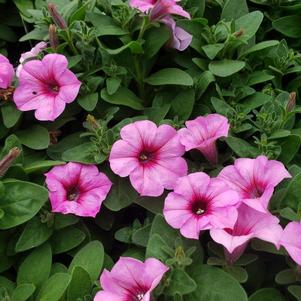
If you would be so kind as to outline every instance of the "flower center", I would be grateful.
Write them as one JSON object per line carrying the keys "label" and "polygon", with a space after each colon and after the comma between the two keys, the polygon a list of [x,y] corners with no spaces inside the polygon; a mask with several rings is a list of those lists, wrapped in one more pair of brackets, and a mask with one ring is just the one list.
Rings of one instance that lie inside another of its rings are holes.
{"label": "flower center", "polygon": [[73,186],[75,187],[72,187],[68,190],[67,195],[67,200],[70,201],[76,201],[76,200],[78,197],[80,192],[78,188],[79,187]]}
{"label": "flower center", "polygon": [[264,191],[264,187],[262,187],[262,185],[255,184],[255,185],[250,188],[250,196],[253,198],[260,198],[262,195]]}
{"label": "flower center", "polygon": [[59,89],[58,85],[53,84],[55,85],[50,85],[50,90],[57,93],[58,91],[59,93]]}
{"label": "flower center", "polygon": [[136,295],[133,301],[141,301],[143,299],[144,295],[144,293],[140,293]]}
{"label": "flower center", "polygon": [[139,161],[143,163],[149,162],[153,157],[153,154],[149,152],[143,151],[139,154]]}
{"label": "flower center", "polygon": [[207,203],[205,201],[201,200],[197,200],[193,202],[191,209],[194,214],[200,216],[206,212],[207,207]]}

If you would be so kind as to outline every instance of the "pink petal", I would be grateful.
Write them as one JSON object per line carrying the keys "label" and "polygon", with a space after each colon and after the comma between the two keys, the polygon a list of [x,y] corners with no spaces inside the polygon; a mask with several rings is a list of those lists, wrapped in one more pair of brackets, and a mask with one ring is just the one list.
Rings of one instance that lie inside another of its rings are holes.
{"label": "pink petal", "polygon": [[130,177],[130,181],[132,185],[141,196],[151,196],[156,197],[161,195],[164,191],[163,183],[161,182],[160,175],[157,171],[156,167],[155,166],[143,167],[145,166],[140,166],[131,172]]}
{"label": "pink petal", "polygon": [[61,98],[57,96],[57,97],[48,96],[47,98],[46,96],[43,102],[43,105],[41,105],[36,109],[35,114],[36,119],[40,120],[41,121],[53,121],[64,111],[66,104]]}
{"label": "pink petal", "polygon": [[120,295],[114,294],[110,292],[104,291],[99,291],[94,298],[94,301],[124,301],[124,297],[123,297]]}
{"label": "pink petal", "polygon": [[112,148],[111,151],[109,159],[111,168],[113,171],[115,173],[122,177],[125,177],[129,175],[134,169],[138,167],[139,163],[138,158],[137,160],[138,154],[138,153],[137,149],[127,142],[122,140],[119,140],[114,143]]}
{"label": "pink petal", "polygon": [[169,269],[169,268],[158,260],[154,258],[147,258],[144,264],[144,273],[142,274],[142,278],[141,280],[143,284],[151,290],[153,290],[159,283],[163,277],[163,276]]}
{"label": "pink petal", "polygon": [[[68,62],[67,58],[63,55],[59,54],[49,54],[45,56],[42,61],[44,68],[45,68],[48,75],[48,77],[53,77],[57,79],[65,72],[68,66]],[[27,65],[26,63],[25,66]]]}

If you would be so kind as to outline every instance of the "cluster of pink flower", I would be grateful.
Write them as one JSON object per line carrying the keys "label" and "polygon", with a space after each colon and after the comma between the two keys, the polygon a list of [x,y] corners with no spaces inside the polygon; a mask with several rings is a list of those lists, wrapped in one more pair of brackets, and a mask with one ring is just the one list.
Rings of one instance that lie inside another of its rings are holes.
{"label": "cluster of pink flower", "polygon": [[178,15],[190,19],[189,13],[184,10],[181,6],[177,4],[177,0],[130,0],[130,7],[136,8],[140,11],[149,13],[150,21],[158,21],[164,23],[168,27],[170,31],[172,36],[168,44],[169,47],[176,49],[180,51],[184,51],[190,44],[192,40],[192,36],[182,28],[177,26],[175,20],[169,15]]}

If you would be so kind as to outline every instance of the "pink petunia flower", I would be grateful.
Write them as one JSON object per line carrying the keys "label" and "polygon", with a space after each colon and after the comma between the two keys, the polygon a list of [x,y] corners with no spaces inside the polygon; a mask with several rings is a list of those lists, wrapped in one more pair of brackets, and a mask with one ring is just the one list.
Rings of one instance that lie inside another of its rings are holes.
{"label": "pink petunia flower", "polygon": [[14,76],[14,69],[12,65],[11,65],[9,61],[4,55],[0,54],[0,88],[2,89],[6,89],[10,86]]}
{"label": "pink petunia flower", "polygon": [[106,270],[104,270],[100,278],[101,287],[104,290],[97,293],[93,301],[150,301],[152,292],[157,286],[166,272],[170,269],[154,257],[147,259],[144,263],[136,259],[127,257],[121,257],[110,272]]}
{"label": "pink petunia flower", "polygon": [[109,159],[112,171],[122,177],[130,176],[130,181],[134,188],[143,196],[159,196],[163,193],[164,189],[172,189],[175,183],[178,178],[187,174],[187,162],[181,157],[185,152],[184,147],[180,144],[177,132],[174,128],[168,125],[162,125],[157,127],[155,123],[146,120],[144,121],[137,121],[122,128],[120,134],[122,139],[115,142],[112,148]]}
{"label": "pink petunia flower", "polygon": [[181,142],[185,147],[186,151],[194,149],[198,149],[204,156],[207,160],[213,164],[217,164],[217,159],[216,140],[222,137],[228,137],[229,127],[228,118],[218,114],[210,114],[204,117],[200,116],[193,120],[185,122],[186,128],[180,129],[179,133]]}
{"label": "pink petunia flower", "polygon": [[264,156],[260,156],[255,159],[241,158],[236,160],[233,165],[225,167],[220,173],[218,177],[227,183],[230,187],[238,192],[243,202],[247,205],[261,212],[267,212],[268,205],[274,191],[274,189],[283,179],[292,177],[281,162],[274,160],[268,160],[268,158]]}
{"label": "pink petunia flower", "polygon": [[168,224],[177,229],[180,229],[181,234],[187,238],[198,239],[201,231],[218,228],[218,229],[229,228],[233,228],[237,218],[237,211],[236,206],[239,201],[238,194],[234,191],[229,189],[221,180],[214,178],[210,179],[208,175],[202,172],[197,172],[181,178],[178,180],[173,192],[169,193],[165,201],[163,213]]}
{"label": "pink petunia flower", "polygon": [[184,10],[181,6],[176,3],[179,1],[173,0],[130,0],[130,6],[139,10],[143,12],[147,12],[150,14],[150,18],[152,21],[159,20],[163,18],[168,15],[172,14],[182,16],[190,19],[190,17],[189,13]]}
{"label": "pink petunia flower", "polygon": [[47,47],[47,43],[42,41],[43,42],[40,42],[29,51],[21,54],[21,56],[19,60],[20,64],[18,66],[16,70],[16,76],[19,77],[22,69],[23,69],[23,64],[24,64],[26,60],[31,59],[36,57]]}
{"label": "pink petunia flower", "polygon": [[269,213],[262,213],[242,203],[238,209],[238,218],[233,229],[214,229],[210,230],[210,234],[213,240],[218,243],[224,245],[226,256],[229,262],[235,262],[243,253],[249,241],[253,238],[258,238],[265,241],[273,243],[278,249],[280,246],[280,239],[283,231],[281,226],[279,224],[279,219],[271,214]]}
{"label": "pink petunia flower", "polygon": [[64,214],[74,214],[80,216],[88,216],[95,217],[99,211],[102,203],[106,197],[112,185],[111,181],[107,177],[104,173],[99,172],[97,166],[70,162],[66,165],[53,167],[49,172],[45,174],[46,178],[46,182],[49,192],[49,196],[53,212],[60,212]]}
{"label": "pink petunia flower", "polygon": [[64,111],[66,104],[73,102],[78,94],[81,84],[73,72],[68,69],[68,62],[65,56],[58,54],[48,54],[41,60],[31,60],[24,65],[19,77],[19,85],[14,93],[14,101],[19,110],[24,111],[35,110],[35,116],[38,120],[45,121],[53,121]]}
{"label": "pink petunia flower", "polygon": [[192,35],[191,35],[183,29],[180,27],[176,26],[176,23],[171,17],[167,16],[162,20],[170,30],[172,35],[171,39],[167,45],[168,47],[176,49],[180,51],[184,51],[191,44],[192,40]]}
{"label": "pink petunia flower", "polygon": [[291,222],[289,223],[288,223],[283,232],[280,242],[281,245],[285,247],[290,256],[297,264],[301,266],[301,242],[300,238],[301,234],[301,222]]}

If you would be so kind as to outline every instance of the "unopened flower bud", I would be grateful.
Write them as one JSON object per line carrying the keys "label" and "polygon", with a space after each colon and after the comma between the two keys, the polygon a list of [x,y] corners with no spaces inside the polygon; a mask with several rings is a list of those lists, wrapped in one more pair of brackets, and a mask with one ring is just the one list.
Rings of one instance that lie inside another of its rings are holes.
{"label": "unopened flower bud", "polygon": [[234,36],[237,38],[241,37],[245,32],[245,31],[242,27],[241,29],[235,32],[234,31]]}
{"label": "unopened flower bud", "polygon": [[96,130],[99,129],[100,125],[99,124],[93,115],[89,114],[88,113],[86,120],[88,124],[89,124],[91,128]]}
{"label": "unopened flower bud", "polygon": [[59,44],[59,42],[57,34],[57,27],[53,24],[52,23],[49,27],[49,39],[50,45],[53,49],[57,49],[57,48]]}
{"label": "unopened flower bud", "polygon": [[66,29],[67,28],[67,24],[66,22],[60,14],[57,9],[56,5],[53,3],[49,3],[48,6],[48,10],[54,22],[58,27],[62,29]]}
{"label": "unopened flower bud", "polygon": [[286,109],[288,111],[286,112],[290,112],[295,108],[296,102],[296,92],[292,92],[289,94],[289,98]]}
{"label": "unopened flower bud", "polygon": [[9,152],[0,162],[0,177],[3,177],[12,164],[15,159],[20,155],[21,151],[19,148],[15,147],[9,151]]}

